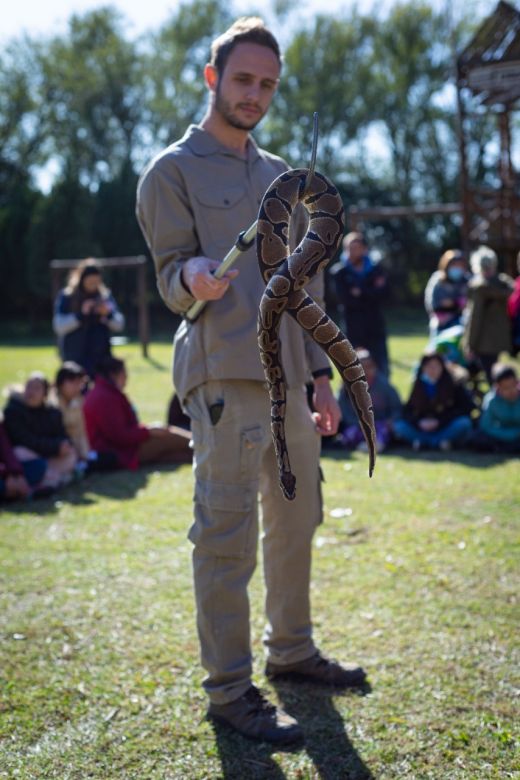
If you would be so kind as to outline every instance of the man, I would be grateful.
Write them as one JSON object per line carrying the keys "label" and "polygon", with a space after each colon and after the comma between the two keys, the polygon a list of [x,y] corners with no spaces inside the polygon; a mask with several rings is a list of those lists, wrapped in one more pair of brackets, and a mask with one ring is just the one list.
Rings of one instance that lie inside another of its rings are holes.
{"label": "man", "polygon": [[332,267],[331,274],[335,297],[340,309],[343,313],[346,333],[354,348],[365,348],[370,352],[379,369],[385,376],[389,377],[389,364],[386,340],[386,328],[381,306],[387,293],[387,283],[384,271],[370,259],[366,242],[364,236],[358,232],[351,232],[346,235],[343,241],[343,251],[339,262]]}
{"label": "man", "polygon": [[[319,463],[320,434],[336,432],[340,413],[329,384],[330,369],[325,355],[288,316],[281,325],[282,355],[288,388],[287,433],[292,466],[298,481],[296,500],[287,503],[281,493],[270,431],[268,397],[256,339],[258,305],[264,288],[253,248],[220,281],[211,274],[241,231],[257,218],[259,204],[269,184],[288,167],[282,160],[258,148],[249,134],[266,112],[278,85],[281,62],[277,41],[258,18],[243,18],[213,42],[210,61],[203,72],[209,92],[209,107],[200,125],[188,128],[186,135],[151,162],[138,184],[137,215],[156,264],[159,291],[170,309],[183,314],[197,300],[209,302],[196,323],[183,322],[175,336],[174,377],[175,387],[191,420],[194,452],[195,490],[194,522],[188,536],[194,545],[193,558],[195,592],[202,663],[209,674],[203,684],[210,698],[209,717],[225,722],[246,736],[282,744],[300,740],[303,733],[295,720],[268,703],[251,683],[252,665],[247,587],[255,568],[258,530],[257,495],[261,494],[267,625],[264,638],[268,656],[266,672],[270,679],[286,673],[334,685],[361,685],[365,678],[362,668],[347,669],[320,656],[313,642],[309,600],[312,535],[321,518]],[[310,374],[314,377],[315,418],[309,412],[304,385]],[[314,286],[314,294],[320,297],[319,281]]]}

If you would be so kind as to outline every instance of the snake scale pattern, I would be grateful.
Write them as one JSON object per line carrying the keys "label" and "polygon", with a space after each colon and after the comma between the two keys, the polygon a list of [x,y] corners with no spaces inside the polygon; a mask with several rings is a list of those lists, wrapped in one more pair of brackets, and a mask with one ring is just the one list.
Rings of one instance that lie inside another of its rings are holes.
{"label": "snake scale pattern", "polygon": [[[375,429],[371,398],[363,369],[349,340],[314,300],[305,292],[305,285],[324,268],[335,253],[343,236],[344,224],[343,204],[336,188],[324,175],[314,172],[310,175],[308,169],[293,169],[282,174],[270,185],[260,205],[256,242],[257,255],[261,274],[266,285],[259,308],[258,340],[261,359],[268,385],[271,405],[271,428],[279,470],[281,490],[288,500],[294,500],[296,480],[291,470],[285,435],[286,388],[280,354],[279,330],[282,314],[286,312],[322,347],[337,368],[344,382],[368,446],[370,477],[375,464]],[[291,255],[289,248],[289,231],[291,215],[299,202],[308,213],[309,223],[306,235]]]}

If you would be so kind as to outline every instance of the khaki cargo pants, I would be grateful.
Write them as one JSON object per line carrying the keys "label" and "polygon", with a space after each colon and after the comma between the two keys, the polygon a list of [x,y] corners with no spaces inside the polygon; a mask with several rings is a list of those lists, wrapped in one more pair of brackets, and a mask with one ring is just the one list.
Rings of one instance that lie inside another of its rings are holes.
{"label": "khaki cargo pants", "polygon": [[258,533],[258,493],[262,502],[263,550],[267,624],[264,639],[270,661],[282,664],[305,659],[314,653],[310,612],[310,582],[312,537],[322,515],[319,463],[320,440],[308,407],[304,388],[288,391],[286,429],[291,466],[297,479],[296,498],[292,503],[284,499],[278,483],[278,473],[270,429],[270,411],[268,394],[264,384],[255,380],[209,381],[190,393],[185,404],[192,423],[195,480],[194,521],[188,536],[194,545],[193,558],[195,595],[202,664],[208,673],[203,685],[214,703],[226,703],[242,695],[251,684],[252,658],[250,639],[248,585],[255,568]]}

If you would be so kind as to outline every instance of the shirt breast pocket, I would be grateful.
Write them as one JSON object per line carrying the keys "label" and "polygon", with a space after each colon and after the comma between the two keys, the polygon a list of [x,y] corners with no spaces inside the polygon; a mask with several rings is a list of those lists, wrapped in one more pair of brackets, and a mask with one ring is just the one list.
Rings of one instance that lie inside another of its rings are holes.
{"label": "shirt breast pocket", "polygon": [[219,259],[232,247],[236,240],[240,231],[248,228],[250,223],[246,224],[247,218],[246,188],[240,184],[226,187],[206,187],[195,192],[193,205],[195,210],[196,226],[202,251],[207,256]]}

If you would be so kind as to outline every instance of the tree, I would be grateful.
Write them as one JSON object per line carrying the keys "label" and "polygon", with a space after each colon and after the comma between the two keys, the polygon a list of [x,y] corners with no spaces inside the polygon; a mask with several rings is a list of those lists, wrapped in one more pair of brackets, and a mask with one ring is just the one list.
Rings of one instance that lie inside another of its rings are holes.
{"label": "tree", "polygon": [[231,23],[228,4],[221,0],[194,0],[180,4],[179,9],[161,29],[143,42],[145,47],[146,99],[144,109],[144,118],[146,129],[143,139],[146,150],[145,158],[149,159],[157,151],[183,135],[188,124],[201,119],[206,106],[207,92],[203,78],[203,67],[209,59],[210,43],[214,37]]}
{"label": "tree", "polygon": [[62,179],[70,181],[77,180],[94,189],[103,181],[117,176],[126,162],[132,158],[142,114],[143,98],[141,62],[134,43],[126,40],[123,33],[123,17],[111,7],[97,9],[82,16],[73,15],[70,20],[68,34],[51,38],[40,58],[44,77],[44,87],[40,100],[50,144],[49,154],[60,161]]}
{"label": "tree", "polygon": [[354,13],[348,21],[318,14],[309,30],[302,29],[295,34],[285,52],[281,85],[271,113],[262,127],[261,136],[269,147],[283,154],[296,166],[308,164],[311,150],[313,118],[314,111],[319,112],[320,134],[318,157],[320,170],[341,182],[344,176],[348,148],[366,119],[366,110],[360,85],[365,83],[368,76],[367,66],[373,33],[372,19]]}

